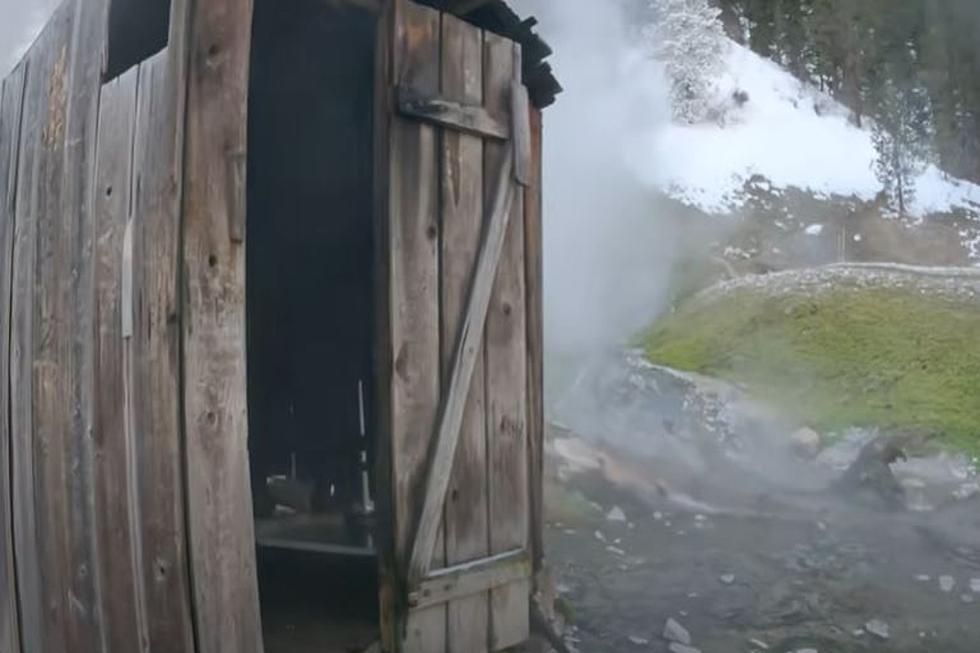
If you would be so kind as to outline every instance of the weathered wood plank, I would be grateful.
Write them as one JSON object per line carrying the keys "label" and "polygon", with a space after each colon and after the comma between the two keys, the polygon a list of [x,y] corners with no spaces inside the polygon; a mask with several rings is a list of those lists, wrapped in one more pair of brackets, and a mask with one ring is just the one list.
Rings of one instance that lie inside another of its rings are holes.
{"label": "weathered wood plank", "polygon": [[481,106],[469,104],[451,99],[443,95],[437,96],[425,95],[414,89],[401,86],[398,90],[398,101],[399,111],[406,116],[433,123],[437,126],[478,136],[504,140],[510,137],[510,131],[506,124],[495,119]]}
{"label": "weathered wood plank", "polygon": [[73,2],[62,6],[45,29],[45,52],[41,86],[45,105],[40,115],[42,121],[34,190],[38,195],[33,214],[35,226],[34,291],[32,351],[34,478],[37,541],[42,583],[42,649],[50,652],[68,650],[70,607],[67,600],[72,578],[69,521],[71,517],[68,483],[71,470],[70,449],[73,423],[70,376],[73,311],[71,292],[72,250],[75,233],[65,218],[67,174],[65,153],[70,92],[71,38],[75,16]]}
{"label": "weathered wood plank", "polygon": [[528,374],[528,475],[530,502],[530,538],[535,573],[542,571],[544,551],[543,537],[544,390],[543,259],[542,152],[542,113],[533,107],[530,111],[531,161],[529,184],[525,192],[525,252],[525,268]]}
{"label": "weathered wood plank", "polygon": [[193,4],[190,35],[182,232],[185,291],[183,301],[183,382],[188,520],[198,653],[260,653],[263,648],[255,561],[254,534],[247,441],[245,330],[245,247],[234,227],[245,219],[234,212],[244,209],[245,177],[234,170],[246,151],[248,78],[252,8],[251,0],[219,0]]}
{"label": "weathered wood plank", "polygon": [[[389,281],[392,372],[391,387],[391,431],[394,492],[395,552],[402,579],[407,574],[416,518],[422,507],[426,467],[440,396],[439,258],[438,131],[434,126],[396,115],[392,121],[390,132]],[[394,82],[433,94],[439,92],[440,14],[409,0],[396,0],[393,61]],[[416,653],[439,653],[446,650],[446,609],[444,605],[403,615],[401,651]],[[436,553],[436,565],[444,562],[444,551]]]}
{"label": "weathered wood plank", "polygon": [[[483,229],[483,138],[447,129],[442,133],[441,154],[441,335],[443,380],[450,378],[455,342],[466,308],[467,296],[476,266]],[[479,351],[460,429],[459,442],[445,503],[444,526],[447,565],[455,565],[488,556],[486,440],[482,344]],[[452,101],[482,106],[482,34],[480,30],[450,15],[444,15],[442,27],[442,95]],[[489,593],[475,592],[448,603],[448,650],[478,653],[487,649],[489,626]]]}
{"label": "weathered wood plank", "polygon": [[375,352],[375,429],[376,435],[375,494],[377,517],[376,538],[378,542],[379,611],[380,649],[389,653],[399,650],[400,632],[400,611],[402,604],[399,563],[396,553],[394,508],[396,483],[393,466],[392,414],[393,362],[391,351],[391,264],[389,249],[391,240],[389,179],[392,167],[390,155],[392,144],[391,131],[396,112],[393,90],[393,59],[395,35],[395,3],[385,2],[377,27],[374,88],[375,96],[374,171],[374,256]]}
{"label": "weathered wood plank", "polygon": [[20,147],[21,110],[23,105],[25,81],[25,66],[21,65],[4,81],[0,103],[0,650],[16,652],[21,651],[14,563],[14,545],[12,521],[10,408],[9,404],[11,291],[17,174]]}
{"label": "weathered wood plank", "polygon": [[93,433],[95,391],[93,327],[94,293],[94,246],[95,226],[93,197],[99,112],[102,45],[105,41],[105,3],[101,0],[73,2],[74,17],[69,58],[64,163],[65,176],[60,215],[54,224],[63,232],[65,255],[57,276],[64,289],[57,299],[65,316],[58,355],[66,357],[62,373],[66,394],[61,397],[66,428],[62,433],[62,454],[68,473],[64,480],[68,515],[66,539],[67,555],[67,637],[73,651],[99,653],[105,650],[105,620],[102,612],[101,579],[95,523],[95,467]]}
{"label": "weathered wood plank", "polygon": [[128,409],[129,389],[126,384],[129,361],[128,345],[124,340],[121,315],[123,283],[124,236],[131,218],[133,155],[136,123],[139,68],[133,68],[103,88],[101,94],[96,176],[94,186],[95,220],[93,333],[94,337],[93,385],[96,391],[92,429],[95,453],[95,534],[99,544],[99,562],[96,569],[102,589],[102,617],[105,623],[105,639],[109,652],[139,651],[146,636],[144,606],[136,554],[135,492],[134,435]]}
{"label": "weathered wood plank", "polygon": [[39,193],[37,189],[43,116],[47,104],[46,90],[50,67],[44,46],[50,39],[45,31],[25,59],[27,79],[23,108],[20,156],[18,166],[15,214],[12,286],[10,374],[12,457],[12,487],[17,579],[23,653],[37,653],[43,651],[42,602],[42,584],[38,546],[37,511],[34,488],[35,478],[35,456],[33,430],[33,385],[32,381],[34,329],[34,261],[36,254],[36,218]]}
{"label": "weathered wood plank", "polygon": [[[525,313],[523,188],[511,182],[515,195],[486,325],[488,447],[491,554],[527,547],[528,513],[526,399],[526,367],[527,363]],[[491,594],[491,649],[500,650],[524,642],[529,636],[529,581],[523,580],[493,590]],[[510,41],[489,33],[485,37],[485,100],[489,111],[498,115],[511,114],[511,84],[520,78],[520,48]],[[486,169],[494,184],[499,182],[498,174],[510,174],[510,166],[502,165],[501,160],[511,161],[514,157],[512,145],[488,143],[486,149]]]}
{"label": "weathered wood plank", "polygon": [[134,445],[134,483],[139,501],[134,505],[135,552],[145,604],[147,644],[151,650],[178,653],[194,650],[183,494],[183,462],[179,405],[180,333],[178,254],[182,168],[182,143],[185,88],[182,18],[186,6],[182,0],[175,0],[169,48],[142,64],[139,73],[137,135],[134,145],[132,245],[134,266],[133,273],[133,336],[126,345],[131,361],[126,370],[127,402],[131,402],[130,418]]}
{"label": "weathered wood plank", "polygon": [[[526,551],[519,549],[513,551],[473,561],[434,572],[422,583],[417,591],[410,593],[409,604],[417,608],[448,602],[452,605],[467,597],[479,596],[486,611],[487,591],[527,578],[530,572],[531,564]],[[485,641],[477,644],[478,649],[449,649],[463,651],[485,649],[487,645]],[[472,637],[480,636],[486,640],[487,631],[485,627]],[[479,629],[480,623],[469,624],[471,628]]]}

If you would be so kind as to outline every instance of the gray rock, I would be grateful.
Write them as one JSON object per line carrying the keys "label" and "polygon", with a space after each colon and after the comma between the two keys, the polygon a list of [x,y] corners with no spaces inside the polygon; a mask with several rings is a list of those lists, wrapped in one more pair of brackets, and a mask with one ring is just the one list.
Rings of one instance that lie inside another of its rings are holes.
{"label": "gray rock", "polygon": [[873,619],[865,624],[865,630],[872,635],[883,640],[888,640],[890,637],[890,628],[887,623],[879,619]]}
{"label": "gray rock", "polygon": [[736,578],[734,574],[724,574],[719,577],[720,582],[726,585],[731,585],[735,583]]}
{"label": "gray rock", "polygon": [[665,624],[663,632],[663,638],[669,641],[687,646],[691,645],[691,637],[688,630],[673,618],[668,618]]}
{"label": "gray rock", "polygon": [[951,592],[954,588],[956,584],[956,580],[951,576],[947,575],[939,576],[939,584],[940,588],[943,592],[947,593]]}
{"label": "gray rock", "polygon": [[790,440],[792,449],[797,456],[806,459],[813,459],[820,453],[821,445],[821,437],[817,432],[810,428],[801,428],[795,432],[790,436]]}
{"label": "gray rock", "polygon": [[607,513],[606,517],[607,521],[614,522],[626,522],[627,520],[626,516],[623,510],[617,506],[615,506]]}

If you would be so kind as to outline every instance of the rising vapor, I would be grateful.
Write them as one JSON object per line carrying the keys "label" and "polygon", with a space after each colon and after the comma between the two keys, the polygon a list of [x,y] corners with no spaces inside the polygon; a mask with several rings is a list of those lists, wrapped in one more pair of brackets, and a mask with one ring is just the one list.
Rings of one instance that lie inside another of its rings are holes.
{"label": "rising vapor", "polygon": [[657,218],[653,196],[629,162],[639,134],[651,132],[669,118],[662,72],[638,41],[640,31],[631,25],[624,0],[521,0],[513,4],[521,14],[538,16],[540,31],[556,52],[551,61],[566,91],[545,114],[545,266],[546,338],[554,355],[577,358],[623,342],[664,308],[675,237],[670,228]]}

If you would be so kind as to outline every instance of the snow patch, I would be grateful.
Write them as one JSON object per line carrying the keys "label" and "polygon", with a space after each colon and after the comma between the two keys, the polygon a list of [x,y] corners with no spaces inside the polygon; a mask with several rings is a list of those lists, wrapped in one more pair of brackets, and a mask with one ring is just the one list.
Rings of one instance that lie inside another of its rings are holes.
{"label": "snow patch", "polygon": [[818,236],[822,234],[824,230],[824,224],[812,224],[807,226],[805,230],[805,234],[812,236]]}
{"label": "snow patch", "polygon": [[[827,94],[799,80],[777,64],[728,39],[722,72],[714,82],[713,101],[715,120],[694,125],[673,123],[641,134],[628,157],[643,181],[709,213],[728,213],[745,205],[744,185],[762,176],[770,186],[754,185],[756,190],[796,187],[821,197],[854,196],[870,202],[883,190],[874,172],[876,154],[869,127],[859,128],[848,120],[849,110]],[[909,210],[913,217],[921,218],[931,213],[961,209],[980,219],[980,185],[949,177],[934,165],[928,165],[916,182],[916,198]]]}

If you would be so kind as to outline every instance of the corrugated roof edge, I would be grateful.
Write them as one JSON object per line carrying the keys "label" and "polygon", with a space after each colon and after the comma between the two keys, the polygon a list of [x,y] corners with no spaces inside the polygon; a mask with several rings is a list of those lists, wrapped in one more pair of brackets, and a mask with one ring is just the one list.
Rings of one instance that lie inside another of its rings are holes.
{"label": "corrugated roof edge", "polygon": [[523,51],[523,80],[529,91],[530,98],[535,107],[542,109],[554,103],[557,97],[563,90],[551,66],[546,60],[554,51],[533,29],[537,24],[537,18],[531,17],[522,20],[520,16],[512,10],[504,0],[418,0],[419,2],[444,11],[450,12],[479,27],[507,37],[521,44]]}

